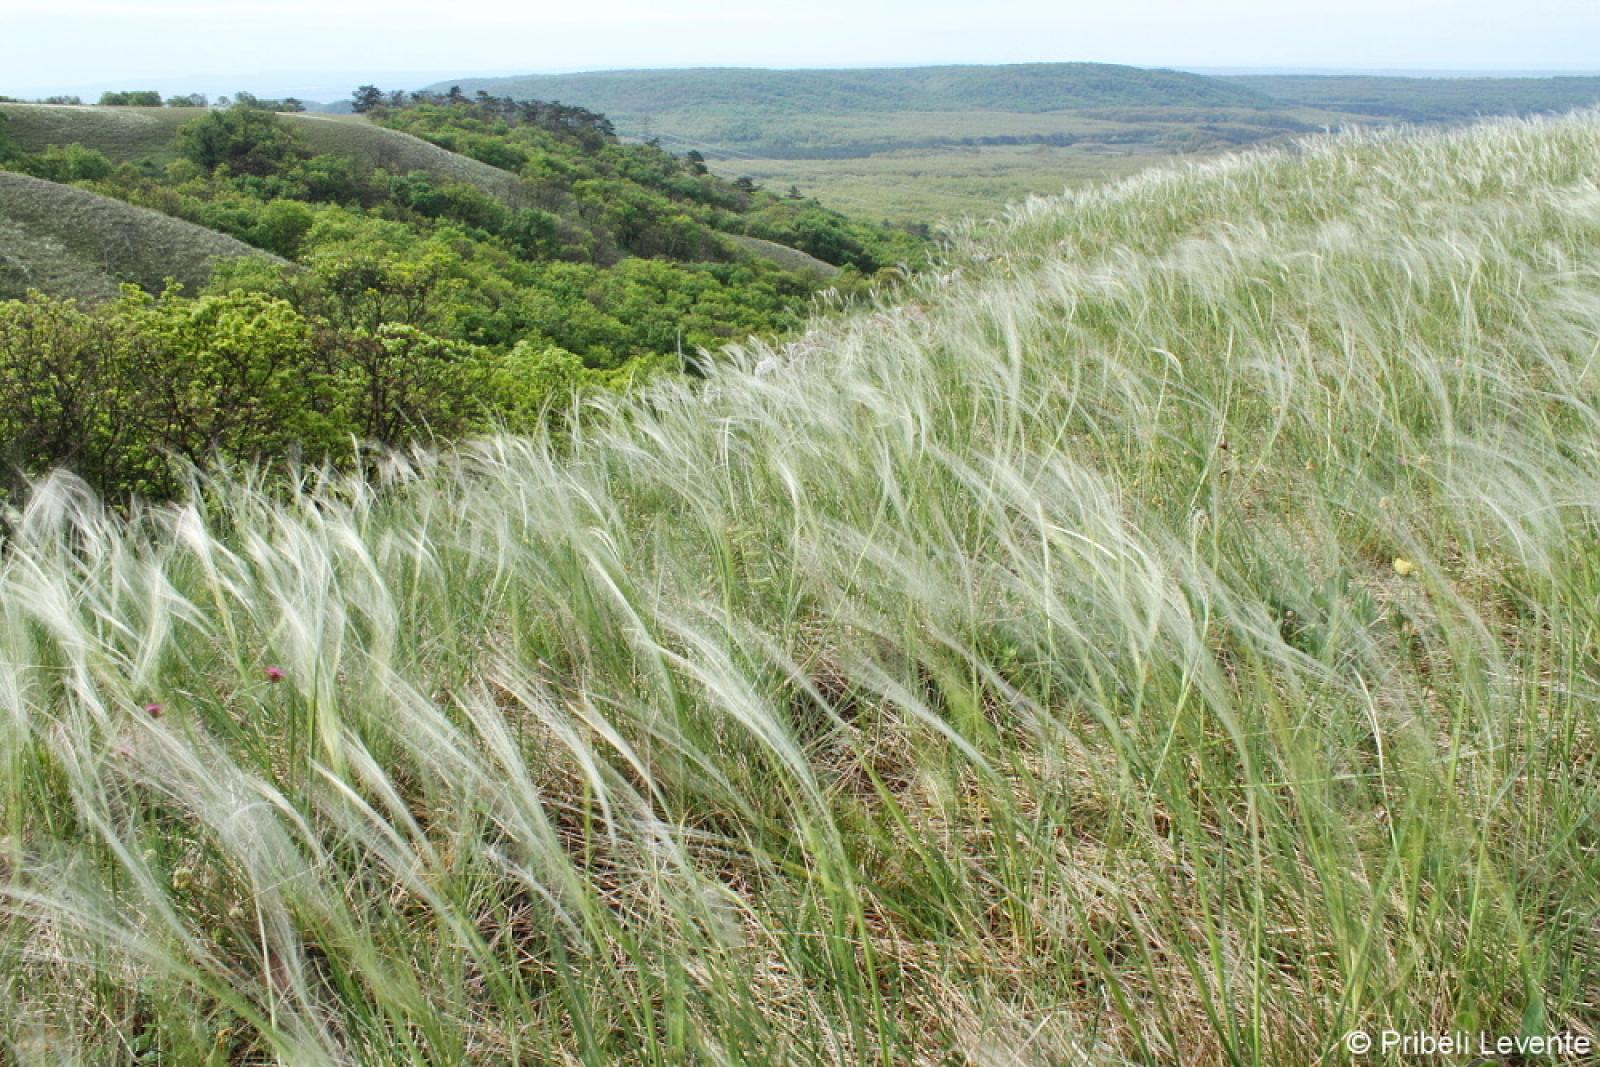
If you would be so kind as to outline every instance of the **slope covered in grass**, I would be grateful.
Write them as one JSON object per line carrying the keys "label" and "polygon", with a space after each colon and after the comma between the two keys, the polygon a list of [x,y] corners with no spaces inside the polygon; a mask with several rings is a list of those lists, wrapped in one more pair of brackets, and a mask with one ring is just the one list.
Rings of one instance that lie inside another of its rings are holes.
{"label": "slope covered in grass", "polygon": [[14,103],[0,103],[0,115],[4,115],[8,137],[23,151],[39,152],[52,145],[80,144],[96,149],[115,162],[128,162],[149,158],[169,162],[176,157],[174,141],[179,126],[206,113],[201,108],[102,107]]}
{"label": "slope covered in grass", "polygon": [[249,256],[282,261],[223,234],[85,190],[0,170],[0,300],[18,298],[31,289],[86,300],[114,298],[123,282],[156,292],[171,278],[194,290],[206,284],[216,260]]}
{"label": "slope covered in grass", "polygon": [[[199,108],[100,107],[28,104],[0,104],[8,135],[22,151],[39,152],[52,145],[79,145],[99,151],[115,162],[153,161],[167,164],[178,157],[176,139],[180,127],[210,112]],[[313,151],[348,157],[367,170],[379,168],[398,174],[420,171],[442,181],[471,185],[509,207],[527,206],[528,199],[513,174],[446,150],[404,132],[379,127],[358,116],[334,116],[304,113],[283,113],[277,117]]]}
{"label": "slope covered in grass", "polygon": [[381,168],[392,173],[424,172],[442,181],[471,185],[509,207],[527,207],[533,200],[514,174],[471,158],[452,152],[404,132],[375,125],[358,116],[339,117],[311,114],[284,115],[289,126],[313,151],[348,156],[366,168]]}
{"label": "slope covered in grass", "polygon": [[752,348],[697,389],[668,382],[642,399],[596,400],[560,438],[489,440],[454,457],[385,461],[377,484],[326,481],[285,495],[234,473],[208,483],[198,506],[113,519],[65,480],[43,487],[14,525],[0,575],[1,774],[0,1042],[18,1063],[119,1062],[130,1046],[164,1062],[415,1063],[1348,1063],[1348,1030],[1593,1036],[1600,982],[1597,703],[1600,698],[1600,122],[1590,117],[1418,138],[1345,139],[1168,173],[1027,206],[970,238],[899,305],[831,323],[779,353]]}

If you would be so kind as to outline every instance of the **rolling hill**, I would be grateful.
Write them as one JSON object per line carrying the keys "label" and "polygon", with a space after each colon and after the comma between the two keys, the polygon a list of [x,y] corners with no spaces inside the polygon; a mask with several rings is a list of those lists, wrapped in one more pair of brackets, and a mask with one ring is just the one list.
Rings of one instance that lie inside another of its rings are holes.
{"label": "rolling hill", "polygon": [[[0,113],[6,117],[6,134],[24,151],[38,152],[51,145],[79,144],[100,151],[116,163],[149,160],[160,165],[175,159],[178,128],[208,113],[205,109],[76,106],[0,103]],[[336,116],[312,113],[286,113],[278,117],[314,151],[347,156],[368,170],[380,167],[395,173],[421,171],[444,181],[468,183],[509,206],[521,206],[527,200],[515,175],[449,151],[409,134],[375,125],[358,116]]]}
{"label": "rolling hill", "polygon": [[697,384],[678,379],[573,406],[569,428],[373,458],[372,478],[306,474],[286,486],[223,470],[195,503],[116,514],[70,477],[53,478],[10,518],[0,568],[0,1045],[16,1063],[208,1063],[369,1064],[1059,1064],[1361,1067],[1362,1037],[1461,1031],[1591,1043],[1600,981],[1600,537],[1600,116],[1426,133],[1363,133],[1187,166],[1022,206],[958,234],[946,260],[887,301],[821,321],[791,343],[745,343]]}
{"label": "rolling hill", "polygon": [[120,283],[132,283],[150,291],[159,291],[169,277],[194,290],[206,284],[216,259],[252,256],[283,262],[231,237],[96,193],[0,170],[0,300],[16,298],[31,290],[92,301],[115,297]]}
{"label": "rolling hill", "polygon": [[204,113],[198,109],[126,107],[98,107],[0,102],[0,115],[4,115],[6,136],[25,152],[39,152],[52,145],[83,144],[101,152],[114,162],[129,162],[146,158],[163,163],[175,158],[174,139],[180,126]]}

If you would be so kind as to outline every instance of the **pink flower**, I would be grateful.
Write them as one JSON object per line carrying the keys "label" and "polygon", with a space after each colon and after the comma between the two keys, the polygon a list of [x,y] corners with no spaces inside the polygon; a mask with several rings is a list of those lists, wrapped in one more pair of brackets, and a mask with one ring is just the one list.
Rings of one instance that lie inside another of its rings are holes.
{"label": "pink flower", "polygon": [[267,666],[264,671],[266,679],[272,683],[277,683],[282,681],[285,677],[285,672],[280,668],[276,666]]}
{"label": "pink flower", "polygon": [[144,711],[152,718],[157,718],[161,717],[165,710],[163,705],[159,703],[149,703],[144,706]]}

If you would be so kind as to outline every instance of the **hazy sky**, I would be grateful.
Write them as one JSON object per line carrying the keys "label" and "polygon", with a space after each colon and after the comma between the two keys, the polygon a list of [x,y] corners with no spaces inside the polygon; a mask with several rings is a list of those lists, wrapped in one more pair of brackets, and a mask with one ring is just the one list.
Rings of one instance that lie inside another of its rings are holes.
{"label": "hazy sky", "polygon": [[1194,67],[1578,70],[1600,68],[1600,0],[1052,0],[743,0],[563,0],[79,0],[0,0],[0,94],[144,85],[167,90],[204,85],[267,92],[312,72],[426,72],[435,75],[691,65],[831,66],[1074,60]]}

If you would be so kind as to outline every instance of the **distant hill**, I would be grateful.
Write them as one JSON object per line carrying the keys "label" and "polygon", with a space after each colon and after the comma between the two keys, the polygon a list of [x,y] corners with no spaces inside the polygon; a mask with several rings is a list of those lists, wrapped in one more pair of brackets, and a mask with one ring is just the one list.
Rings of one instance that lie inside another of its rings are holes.
{"label": "distant hill", "polygon": [[1271,107],[1272,101],[1254,90],[1202,75],[1107,64],[1064,63],[835,70],[768,70],[737,68],[620,71],[462,80],[436,86],[441,90],[458,83],[462,89],[529,99],[560,100],[601,111],[624,125],[643,115],[712,108],[753,108],[779,113],[987,110],[1036,113],[1071,109],[1132,106]]}
{"label": "distant hill", "polygon": [[1361,76],[1255,75],[1225,77],[1226,82],[1292,106],[1324,109],[1380,118],[1419,122],[1461,121],[1485,115],[1524,115],[1532,113],[1559,113],[1600,103],[1600,77],[1591,76],[1478,78],[1474,77],[1428,78]]}
{"label": "distant hill", "polygon": [[1453,122],[1484,115],[1562,112],[1600,102],[1600,77],[1518,78],[1443,78],[1292,76],[1220,76],[1089,63],[844,70],[771,70],[739,69],[641,70],[459,80],[436,86],[569,103],[605,112],[626,136],[657,139],[677,152],[695,148],[713,160],[839,159],[944,147],[1100,145],[1170,153],[1214,150],[1370,122]]}
{"label": "distant hill", "polygon": [[[564,75],[460,80],[441,86],[527,99],[555,100],[604,112],[624,136],[659,140],[674,152],[695,149],[716,160],[752,157],[847,158],[894,150],[953,144],[1071,143],[1122,123],[1126,112],[1159,112],[1162,123],[1218,124],[1243,130],[1205,138],[1239,144],[1285,133],[1279,105],[1256,91],[1205,75],[1102,64],[1066,63],[845,70],[768,70],[725,68],[617,71]],[[1146,128],[1136,136],[1149,140]]]}
{"label": "distant hill", "polygon": [[170,277],[193,289],[207,282],[216,259],[255,255],[277,259],[230,237],[171,217],[81,189],[0,170],[0,299],[16,298],[31,289],[93,301],[116,296],[120,282],[158,291]]}
{"label": "distant hill", "polygon": [[548,76],[465,78],[437,86],[562,102],[605,112],[627,139],[652,140],[679,154],[699,151],[715,173],[817,198],[824,205],[853,214],[910,224],[993,211],[1004,202],[1121,175],[1174,156],[1196,157],[1328,131],[1394,123],[1453,124],[1482,116],[1561,112],[1600,104],[1600,77],[1456,78],[1203,74],[1086,63],[848,70],[695,69],[614,71]]}

